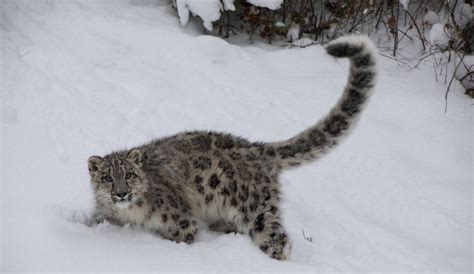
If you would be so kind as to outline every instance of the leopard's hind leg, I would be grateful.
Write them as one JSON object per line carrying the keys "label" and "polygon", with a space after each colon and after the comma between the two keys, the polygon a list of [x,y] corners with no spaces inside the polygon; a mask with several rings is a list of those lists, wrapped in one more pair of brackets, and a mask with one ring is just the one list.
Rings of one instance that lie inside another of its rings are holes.
{"label": "leopard's hind leg", "polygon": [[247,206],[243,208],[243,221],[242,225],[246,225],[246,230],[255,244],[265,253],[273,259],[282,260],[288,260],[291,252],[291,243],[281,221],[281,213],[279,207],[279,198],[278,183],[272,180],[263,184],[256,184],[256,187],[249,196]]}
{"label": "leopard's hind leg", "polygon": [[[285,230],[282,225],[278,210],[277,205],[271,205],[269,206],[261,206],[257,209],[255,217],[250,223],[249,234],[256,245],[264,252],[274,259],[281,260],[288,260],[291,252],[291,243]],[[274,209],[274,212],[270,211],[270,207]]]}

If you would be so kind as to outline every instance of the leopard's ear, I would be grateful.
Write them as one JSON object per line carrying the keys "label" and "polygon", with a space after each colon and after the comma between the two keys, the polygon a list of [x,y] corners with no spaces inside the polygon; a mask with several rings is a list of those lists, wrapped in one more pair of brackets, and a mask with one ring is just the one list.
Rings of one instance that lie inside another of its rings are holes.
{"label": "leopard's ear", "polygon": [[90,156],[88,160],[88,168],[90,173],[92,173],[98,171],[100,167],[104,164],[104,159],[98,156]]}
{"label": "leopard's ear", "polygon": [[142,165],[142,163],[143,155],[141,151],[137,149],[133,149],[128,153],[127,158],[129,161],[139,167],[143,166]]}

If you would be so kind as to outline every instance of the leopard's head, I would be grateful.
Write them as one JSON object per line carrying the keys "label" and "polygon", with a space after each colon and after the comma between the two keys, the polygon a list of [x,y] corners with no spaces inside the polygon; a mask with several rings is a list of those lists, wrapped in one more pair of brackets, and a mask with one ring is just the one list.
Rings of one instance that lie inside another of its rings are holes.
{"label": "leopard's head", "polygon": [[88,167],[96,200],[105,206],[114,206],[118,208],[127,208],[133,204],[141,205],[144,201],[144,195],[149,188],[142,170],[143,158],[142,152],[136,148],[125,154],[112,154],[104,157],[92,156],[88,159]]}

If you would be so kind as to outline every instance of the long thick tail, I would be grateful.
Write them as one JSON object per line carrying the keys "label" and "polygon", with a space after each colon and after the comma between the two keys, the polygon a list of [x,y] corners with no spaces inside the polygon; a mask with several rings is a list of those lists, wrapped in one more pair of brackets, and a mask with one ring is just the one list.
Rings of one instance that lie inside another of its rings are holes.
{"label": "long thick tail", "polygon": [[315,125],[302,132],[289,140],[268,144],[275,149],[277,165],[283,168],[297,166],[303,163],[317,159],[339,143],[343,137],[349,133],[356,123],[373,90],[375,84],[376,68],[376,55],[377,51],[372,41],[367,36],[348,36],[339,38],[328,44],[325,48],[328,54],[340,58],[345,57],[350,59],[350,67],[349,78],[343,93],[337,104],[332,109],[326,117],[321,120]]}

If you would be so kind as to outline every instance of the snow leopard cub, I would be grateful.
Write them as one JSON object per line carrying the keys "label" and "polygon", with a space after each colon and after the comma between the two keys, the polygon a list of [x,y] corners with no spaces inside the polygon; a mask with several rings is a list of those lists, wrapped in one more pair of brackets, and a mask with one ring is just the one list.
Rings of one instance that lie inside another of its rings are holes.
{"label": "snow leopard cub", "polygon": [[118,225],[129,223],[142,226],[147,230],[158,233],[163,237],[178,242],[193,243],[196,238],[199,221],[204,221],[211,229],[226,232],[238,232],[248,234],[256,245],[273,259],[286,260],[290,257],[291,243],[282,225],[279,204],[280,197],[279,176],[282,171],[317,159],[339,143],[341,139],[355,124],[374,86],[376,51],[371,41],[366,37],[353,36],[336,39],[325,48],[329,54],[336,57],[348,57],[351,63],[348,83],[340,100],[327,116],[311,127],[288,140],[274,143],[251,142],[228,134],[201,131],[187,132],[156,140],[131,150],[112,153],[103,157],[93,156],[89,158],[88,165],[96,203],[92,223],[97,223],[105,220]]}

